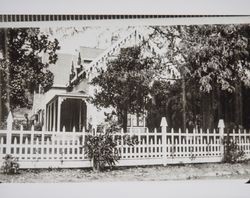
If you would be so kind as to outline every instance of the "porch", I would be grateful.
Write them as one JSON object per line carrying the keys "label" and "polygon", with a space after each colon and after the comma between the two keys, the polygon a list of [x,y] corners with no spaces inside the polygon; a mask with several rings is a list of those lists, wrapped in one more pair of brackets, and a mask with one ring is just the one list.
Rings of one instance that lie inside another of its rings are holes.
{"label": "porch", "polygon": [[82,131],[83,128],[87,129],[88,127],[87,118],[87,114],[88,104],[86,100],[87,100],[88,96],[83,94],[75,93],[66,93],[64,94],[58,94],[53,97],[46,105],[45,114],[45,124],[44,122],[45,130],[48,131]]}

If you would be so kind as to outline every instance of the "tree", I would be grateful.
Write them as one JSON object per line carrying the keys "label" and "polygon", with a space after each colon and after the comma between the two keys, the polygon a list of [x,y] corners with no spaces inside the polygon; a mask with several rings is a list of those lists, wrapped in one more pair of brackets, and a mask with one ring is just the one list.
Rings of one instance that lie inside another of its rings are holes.
{"label": "tree", "polygon": [[[198,90],[202,95],[202,103],[203,125],[205,128],[214,126],[213,122],[215,113],[215,111],[220,111],[220,94],[234,93],[240,93],[239,86],[241,83],[245,86],[249,86],[250,82],[249,73],[250,66],[249,61],[249,45],[249,33],[250,25],[193,25],[191,26],[180,26],[158,27],[151,27],[155,30],[152,35],[153,39],[160,37],[168,48],[166,56],[168,57],[170,63],[176,66],[182,79],[187,83],[187,81],[195,81],[199,86]],[[240,106],[239,101],[237,106]]]}
{"label": "tree", "polygon": [[135,114],[133,113],[141,114],[145,109],[146,104],[149,99],[150,86],[160,68],[159,64],[153,61],[153,59],[148,57],[144,58],[141,48],[137,46],[138,47],[133,47],[121,49],[121,51],[117,58],[113,60],[108,63],[106,71],[102,71],[99,75],[92,80],[92,85],[99,86],[100,90],[95,95],[93,99],[93,103],[98,106],[106,108],[111,107],[115,108],[122,124],[124,131],[126,131],[127,125],[127,114],[130,113]]}
{"label": "tree", "polygon": [[[0,64],[0,68],[3,76],[2,81],[3,91],[1,101],[9,103],[10,108],[21,107],[28,107],[28,97],[29,93],[33,93],[38,87],[40,84],[46,92],[53,84],[53,75],[48,69],[49,64],[54,64],[57,60],[57,56],[56,52],[60,49],[59,43],[57,39],[51,40],[50,41],[49,36],[42,33],[39,28],[10,28],[6,29],[0,29],[2,38],[1,40],[5,42],[4,45],[2,42],[1,48],[3,52],[4,56]],[[42,62],[42,56],[47,53],[48,60]]]}
{"label": "tree", "polygon": [[[162,116],[167,118],[168,126],[177,130],[182,126],[183,127],[184,118],[183,117],[183,110],[184,112],[183,106],[182,79],[174,79],[172,80],[155,81],[151,89],[152,102],[148,108],[148,115],[147,119],[148,127],[151,129],[159,127]],[[186,90],[186,106],[185,110],[186,118],[186,127],[190,129],[198,127],[201,124],[199,123],[200,117],[200,95],[197,91],[197,83],[190,81],[185,82]]]}

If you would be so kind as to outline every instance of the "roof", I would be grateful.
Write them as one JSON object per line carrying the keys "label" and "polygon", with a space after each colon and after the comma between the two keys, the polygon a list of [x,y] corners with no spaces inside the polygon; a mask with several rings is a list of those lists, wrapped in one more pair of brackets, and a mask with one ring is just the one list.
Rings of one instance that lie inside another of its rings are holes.
{"label": "roof", "polygon": [[[147,32],[143,32],[143,35],[140,30],[140,32],[138,32],[137,28],[133,28],[132,30],[128,31],[126,31],[126,35],[125,35],[120,39],[112,44],[111,45],[110,47],[104,50],[95,58],[94,58],[92,62],[88,64],[88,68],[87,68],[79,73],[79,75],[73,78],[67,85],[68,86],[73,83],[74,85],[74,83],[83,72],[87,73],[88,78],[89,82],[95,76],[99,74],[99,72],[105,70],[107,65],[106,64],[109,60],[120,53],[120,49],[124,48],[125,47],[130,47],[139,44],[145,40],[144,36],[148,34]],[[151,47],[150,48],[146,50],[151,51],[147,54],[143,54],[149,56],[153,54],[152,50],[153,51],[155,52],[155,48]],[[81,78],[76,84],[79,84],[82,80]],[[82,60],[84,56],[84,55],[81,54]]]}
{"label": "roof", "polygon": [[105,49],[95,48],[85,47],[81,46],[80,48],[80,52],[82,60],[92,60],[94,59],[101,54],[104,50]]}
{"label": "roof", "polygon": [[[74,62],[74,66],[78,65],[77,64],[77,60],[78,54],[77,56],[75,55],[63,53],[58,53],[58,59],[56,63],[57,64],[52,64],[49,66],[49,70],[54,74],[54,81],[53,86],[65,86],[68,82],[71,71],[72,61]],[[86,47],[81,46],[80,49],[81,56],[82,60],[92,60],[102,53],[104,51],[103,49]]]}
{"label": "roof", "polygon": [[67,93],[63,93],[55,94],[50,100],[47,104],[51,103],[52,101],[59,97],[61,97],[71,99],[88,99],[90,96],[88,94],[79,92],[65,92]]}
{"label": "roof", "polygon": [[54,85],[60,86],[61,85],[66,86],[64,85],[68,82],[71,69],[72,62],[73,60],[75,65],[76,63],[76,58],[74,55],[70,54],[58,53],[58,59],[55,65],[51,64],[49,67],[49,69],[54,75]]}

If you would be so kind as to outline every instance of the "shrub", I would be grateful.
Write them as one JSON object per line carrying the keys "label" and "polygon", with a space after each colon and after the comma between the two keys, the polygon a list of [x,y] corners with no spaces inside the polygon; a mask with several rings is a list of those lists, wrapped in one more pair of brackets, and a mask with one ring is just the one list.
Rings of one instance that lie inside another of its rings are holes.
{"label": "shrub", "polygon": [[0,120],[0,130],[6,130],[7,128],[7,122],[1,122]]}
{"label": "shrub", "polygon": [[83,148],[85,149],[83,153],[86,153],[88,158],[92,161],[93,165],[93,170],[98,171],[103,171],[105,166],[110,166],[108,167],[113,168],[118,160],[120,159],[120,157],[117,146],[117,141],[113,138],[113,134],[117,133],[119,129],[119,125],[114,120],[110,119],[104,124],[100,124],[98,134],[94,136],[90,135],[86,135]]}
{"label": "shrub", "polygon": [[34,130],[37,131],[42,131],[43,124],[41,123],[36,123],[34,126]]}
{"label": "shrub", "polygon": [[84,148],[85,148],[85,152],[90,160],[92,160],[93,166],[93,170],[100,171],[102,171],[107,164],[111,169],[120,158],[118,150],[116,147],[117,145],[115,141],[113,139],[111,134],[110,133],[106,133],[104,134],[100,134],[95,136],[91,136],[91,135],[86,136]]}
{"label": "shrub", "polygon": [[8,154],[4,157],[4,161],[2,167],[4,173],[9,174],[17,174],[19,170],[19,166],[18,159],[9,154]]}
{"label": "shrub", "polygon": [[92,161],[93,165],[93,170],[97,171],[101,171],[104,170],[105,166],[110,166],[108,167],[113,168],[118,160],[121,158],[120,153],[117,147],[117,143],[121,143],[122,140],[124,145],[125,144],[130,146],[134,146],[135,144],[139,144],[138,139],[136,136],[131,136],[124,134],[123,136],[119,135],[118,135],[114,135],[121,131],[121,126],[114,120],[111,119],[107,120],[105,125],[99,125],[99,130],[96,136],[88,135],[86,136],[83,148],[85,149],[84,153],[86,153],[88,158]]}
{"label": "shrub", "polygon": [[239,148],[239,146],[236,141],[230,141],[228,136],[223,142],[224,146],[224,155],[223,162],[230,163],[236,163],[244,160],[245,155],[244,151]]}

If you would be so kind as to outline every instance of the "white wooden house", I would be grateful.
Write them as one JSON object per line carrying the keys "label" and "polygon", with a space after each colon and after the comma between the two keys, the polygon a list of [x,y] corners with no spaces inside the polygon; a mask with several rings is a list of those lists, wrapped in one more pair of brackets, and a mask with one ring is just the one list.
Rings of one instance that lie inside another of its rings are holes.
{"label": "white wooden house", "polygon": [[[119,40],[115,39],[112,40],[112,45],[106,50],[96,48],[82,47],[80,45],[78,55],[66,54],[58,54],[58,62],[50,67],[55,76],[53,87],[45,93],[38,93],[34,95],[33,113],[38,114],[37,119],[43,122],[46,130],[51,131],[61,131],[64,126],[66,131],[72,131],[73,127],[75,127],[76,131],[81,131],[84,126],[87,130],[89,125],[90,124],[95,126],[103,121],[104,117],[103,113],[112,109],[97,110],[92,104],[88,103],[88,98],[94,94],[96,87],[91,86],[89,83],[101,70],[105,70],[107,61],[115,57],[120,52],[121,48],[130,47],[137,45],[146,40],[147,34],[140,33],[136,28],[128,32],[127,35]],[[145,117],[138,117],[135,115],[129,115],[128,126],[131,127],[146,127]],[[159,50],[153,43],[147,45],[143,52],[145,56],[156,56]]]}
{"label": "white wooden house", "polygon": [[[74,55],[66,54],[62,54],[58,53],[58,60],[56,64],[50,67],[51,70],[54,74],[54,83],[50,90],[44,93],[40,89],[39,92],[34,94],[33,107],[33,113],[38,115],[36,116],[36,120],[43,124],[45,129],[48,131],[62,131],[63,127],[68,131],[72,131],[74,126],[77,131],[81,131],[83,127],[87,128],[87,118],[90,118],[89,112],[93,111],[93,106],[87,102],[87,98],[89,97],[88,84],[80,89],[72,91],[68,91],[67,84],[69,80],[72,68],[76,73],[78,69],[77,66],[79,65],[74,66],[74,64],[77,64],[77,59]],[[92,55],[98,55],[100,49],[89,49],[92,50]],[[88,57],[84,60],[89,61],[93,61]],[[85,47],[83,51],[87,50]]]}

